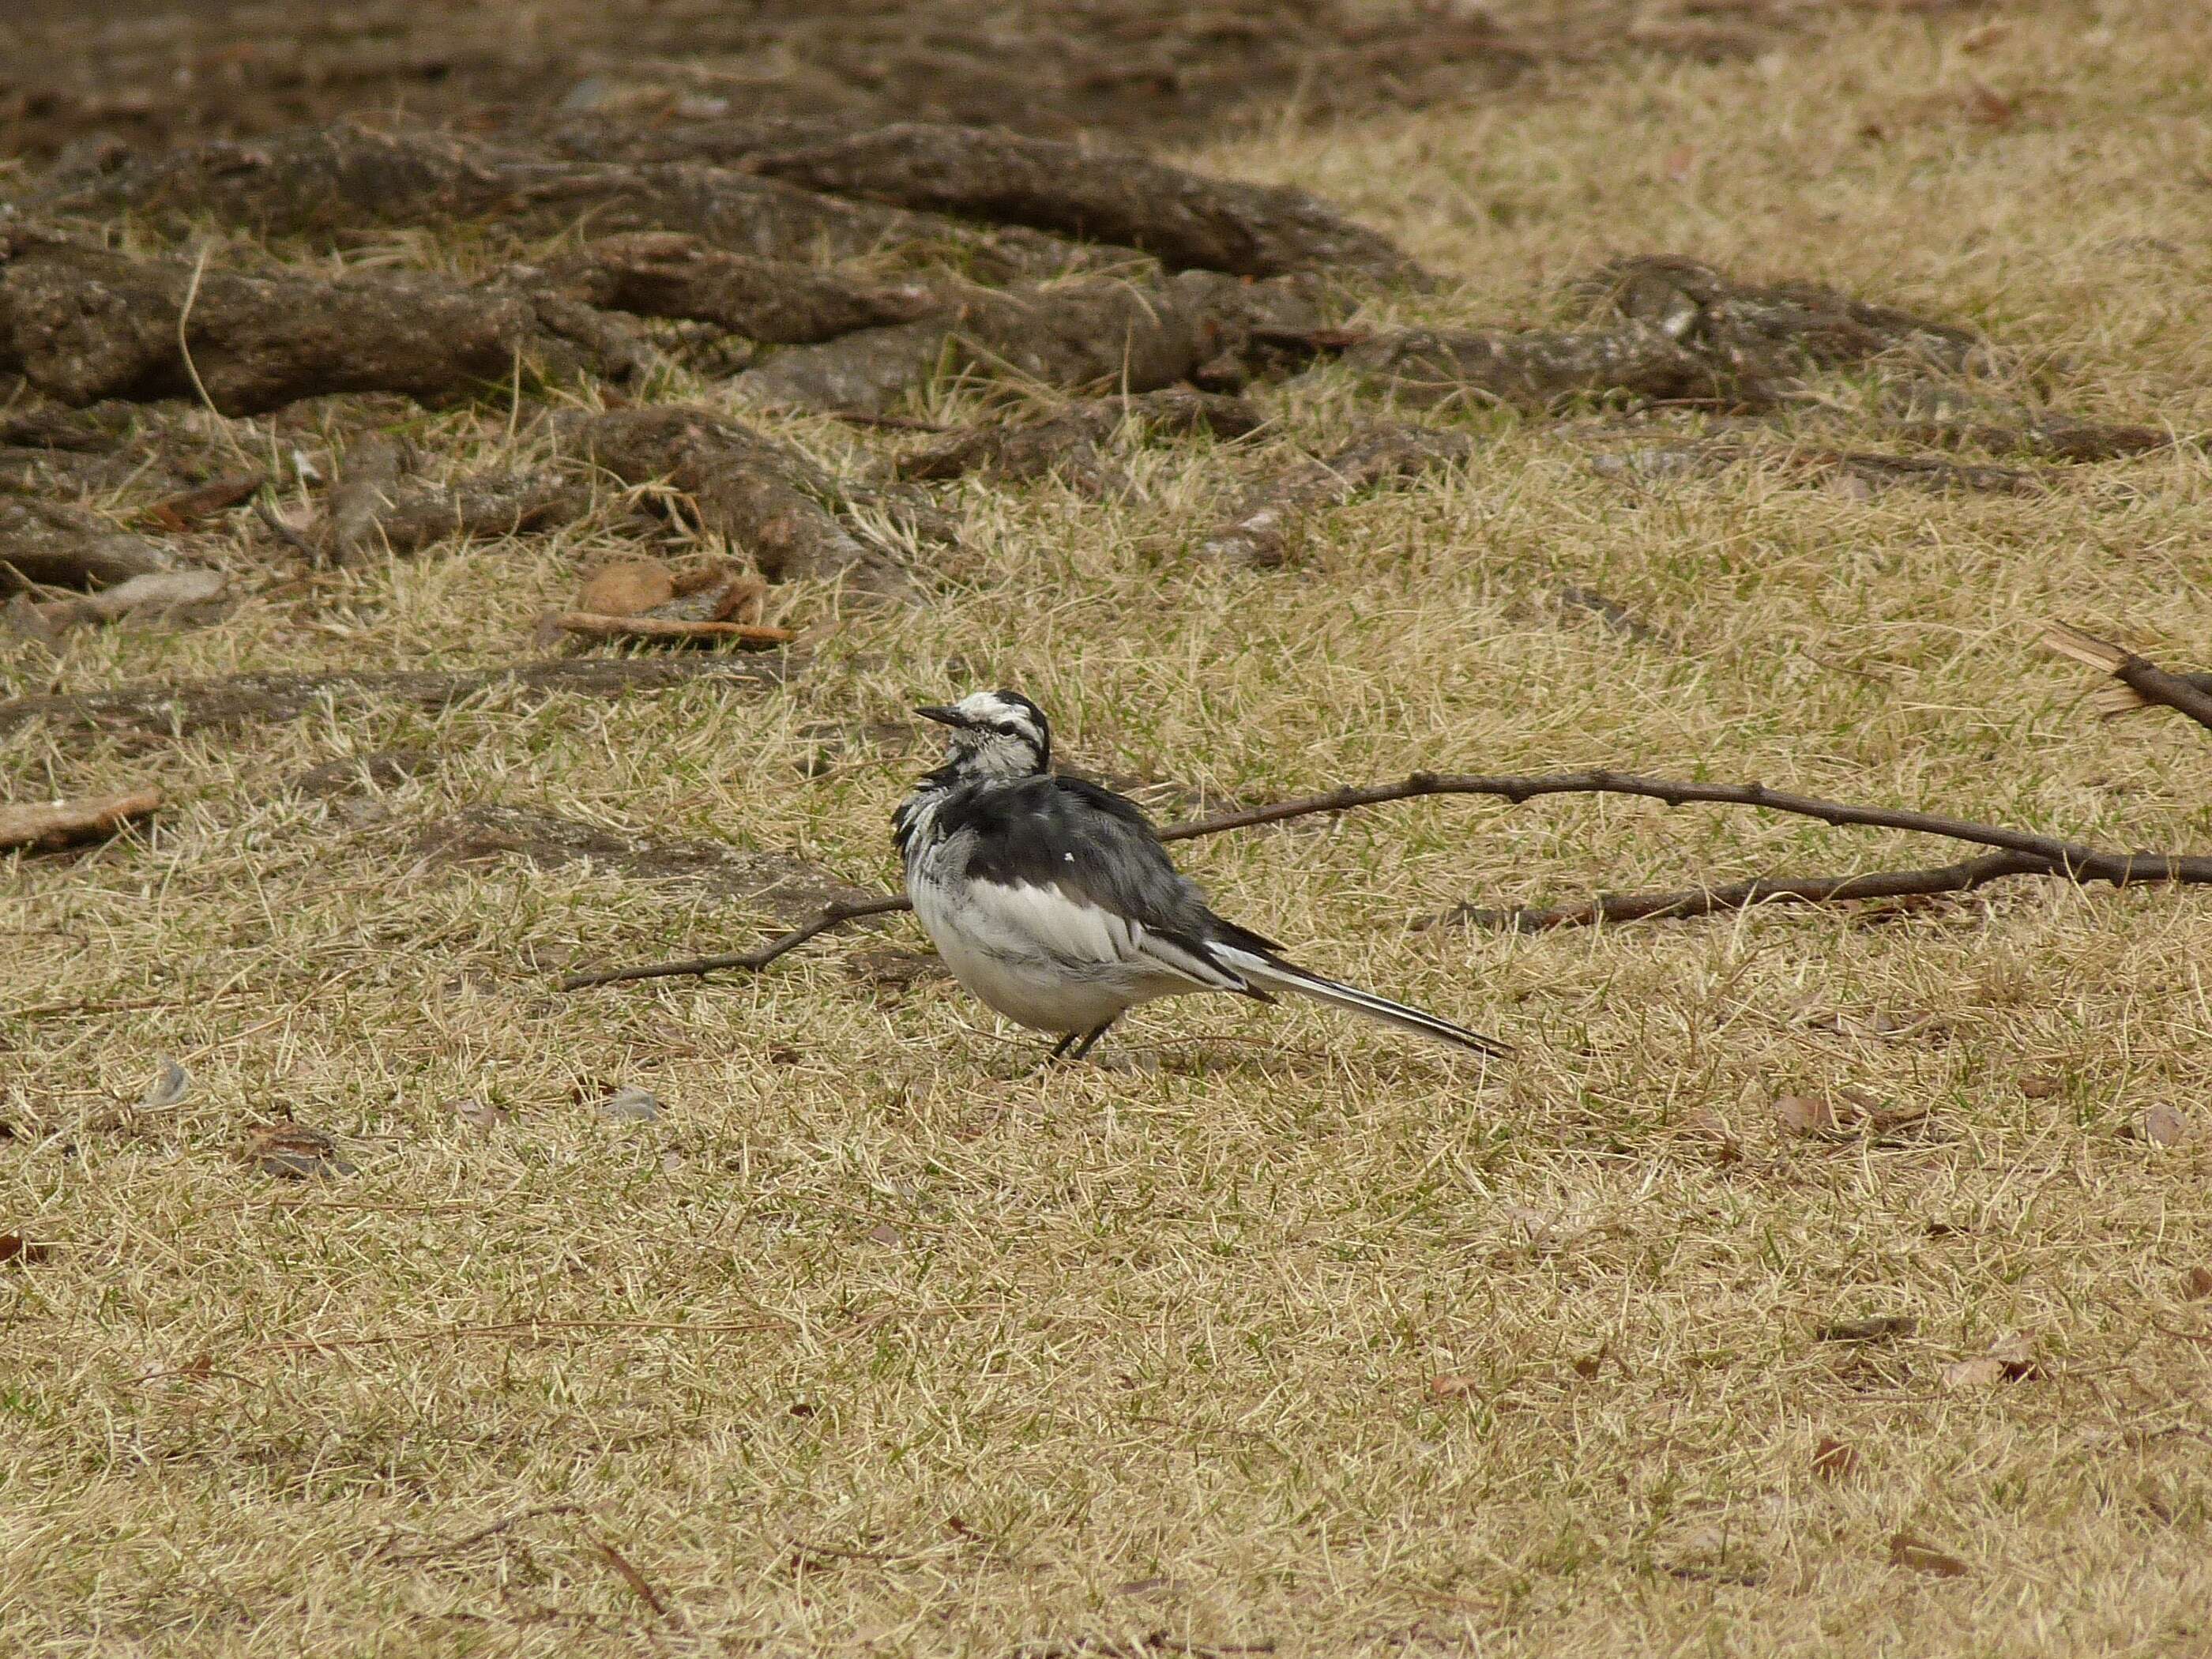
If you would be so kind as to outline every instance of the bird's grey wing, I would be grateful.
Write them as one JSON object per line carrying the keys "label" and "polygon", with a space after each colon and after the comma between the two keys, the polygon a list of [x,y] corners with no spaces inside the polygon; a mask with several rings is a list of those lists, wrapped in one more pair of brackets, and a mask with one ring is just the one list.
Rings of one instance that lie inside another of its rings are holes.
{"label": "bird's grey wing", "polygon": [[1103,927],[1115,946],[1216,989],[1252,992],[1243,973],[1218,959],[1208,944],[1218,924],[1197,886],[1176,871],[1141,808],[1111,792],[1081,781],[1043,776],[997,794],[961,826],[975,831],[965,872],[979,893],[995,890],[1002,903],[1018,904],[1033,922],[1091,944],[1094,929]]}

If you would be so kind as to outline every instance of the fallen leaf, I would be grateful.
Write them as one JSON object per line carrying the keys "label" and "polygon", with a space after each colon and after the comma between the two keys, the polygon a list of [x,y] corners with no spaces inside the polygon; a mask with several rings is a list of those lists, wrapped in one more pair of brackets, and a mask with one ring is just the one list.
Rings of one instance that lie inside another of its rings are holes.
{"label": "fallen leaf", "polygon": [[138,1103],[138,1109],[150,1111],[167,1109],[179,1103],[188,1097],[191,1087],[191,1075],[182,1065],[169,1056],[157,1056],[157,1075]]}
{"label": "fallen leaf", "polygon": [[2158,1103],[2147,1110],[2136,1136],[2154,1146],[2169,1146],[2176,1145],[2188,1137],[2190,1127],[2188,1119],[2180,1109],[2166,1103]]}
{"label": "fallen leaf", "polygon": [[1889,1102],[1854,1085],[1843,1085],[1835,1091],[1840,1104],[1837,1114],[1845,1127],[1856,1132],[1888,1133],[1918,1122],[1928,1116],[1929,1109],[1924,1101]]}
{"label": "fallen leaf", "polygon": [[2026,1335],[2013,1334],[2001,1338],[1992,1344],[1989,1357],[1998,1363],[2007,1381],[2039,1380],[2046,1374],[2035,1356],[2032,1344]]}
{"label": "fallen leaf", "polygon": [[658,1121],[661,1115],[661,1104],[652,1092],[633,1086],[624,1086],[600,1103],[600,1115],[612,1121],[651,1122]]}
{"label": "fallen leaf", "polygon": [[731,579],[714,599],[706,620],[758,623],[767,593],[766,584],[758,577],[747,573]]}
{"label": "fallen leaf", "polygon": [[1838,1123],[1830,1103],[1823,1097],[1792,1094],[1781,1096],[1775,1100],[1772,1109],[1777,1125],[1786,1133],[1814,1135],[1834,1133]]}
{"label": "fallen leaf", "polygon": [[2020,100],[2006,98],[1977,80],[1970,84],[1966,96],[1966,110],[1969,118],[1978,125],[2002,128],[2011,125],[2020,112]]}
{"label": "fallen leaf", "polygon": [[2008,1374],[2005,1361],[1995,1356],[1985,1356],[1953,1363],[1944,1368],[1942,1377],[1947,1389],[1960,1391],[1987,1389],[2006,1380]]}
{"label": "fallen leaf", "polygon": [[20,1261],[27,1265],[46,1261],[51,1254],[51,1247],[44,1243],[27,1240],[18,1233],[0,1233],[0,1263]]}
{"label": "fallen leaf", "polygon": [[1910,1338],[1917,1332],[1917,1318],[1908,1316],[1880,1316],[1859,1319],[1833,1322],[1821,1325],[1814,1332],[1817,1340],[1833,1342],[1869,1342]]}
{"label": "fallen leaf", "polygon": [[1776,1097],[1772,1109],[1777,1125],[1784,1133],[1808,1137],[1837,1138],[1856,1135],[1887,1133],[1921,1121],[1929,1114],[1928,1105],[1920,1102],[1887,1103],[1866,1091],[1844,1085],[1824,1097],[1790,1094]]}
{"label": "fallen leaf", "polygon": [[143,574],[94,593],[41,603],[35,607],[40,620],[50,632],[94,623],[112,623],[136,613],[161,614],[213,601],[222,595],[228,580],[222,571],[199,568]]}
{"label": "fallen leaf", "polygon": [[638,558],[616,561],[600,568],[587,577],[580,591],[576,609],[611,617],[630,617],[669,601],[677,592],[675,576],[669,566],[659,559]]}
{"label": "fallen leaf", "polygon": [[2194,1299],[2212,1298],[2212,1269],[2201,1265],[2191,1268],[2184,1279],[2184,1295]]}
{"label": "fallen leaf", "polygon": [[905,1241],[897,1230],[887,1223],[879,1223],[869,1230],[866,1237],[872,1242],[887,1249],[899,1249],[903,1248]]}
{"label": "fallen leaf", "polygon": [[1892,1565],[1947,1578],[1964,1576],[1969,1570],[1965,1561],[1910,1534],[1899,1532],[1889,1539],[1889,1559]]}
{"label": "fallen leaf", "polygon": [[2016,1085],[2023,1097],[2029,1099],[2043,1099],[2051,1097],[2060,1093],[2063,1085],[2061,1079],[2050,1074],[2032,1073],[2021,1075]]}
{"label": "fallen leaf", "polygon": [[1679,182],[1687,178],[1694,167],[1698,153],[1694,146],[1686,143],[1676,146],[1667,153],[1663,164],[1664,173],[1669,179]]}
{"label": "fallen leaf", "polygon": [[1601,1356],[1581,1356],[1571,1361],[1571,1368],[1577,1376],[1586,1380],[1595,1379],[1601,1367]]}
{"label": "fallen leaf", "polygon": [[1479,1392],[1482,1385],[1482,1379],[1472,1374],[1444,1374],[1431,1377],[1427,1385],[1429,1394],[1434,1398],[1454,1398]]}
{"label": "fallen leaf", "polygon": [[51,848],[113,835],[132,820],[149,815],[160,807],[164,799],[160,789],[150,787],[72,802],[54,802],[49,805],[0,805],[0,849],[18,847]]}
{"label": "fallen leaf", "polygon": [[1818,1478],[1832,1481],[1847,1479],[1856,1474],[1861,1465],[1860,1456],[1854,1448],[1832,1437],[1824,1437],[1816,1443],[1812,1461],[1813,1472]]}
{"label": "fallen leaf", "polygon": [[331,1136],[309,1126],[283,1121],[257,1127],[249,1133],[241,1154],[264,1173],[283,1179],[305,1179],[333,1175],[343,1176],[356,1173],[356,1166],[340,1154]]}
{"label": "fallen leaf", "polygon": [[446,1109],[458,1121],[479,1132],[488,1133],[497,1128],[507,1120],[508,1113],[472,1097],[449,1102]]}
{"label": "fallen leaf", "polygon": [[185,531],[198,521],[240,504],[251,498],[265,480],[261,472],[242,472],[217,478],[198,487],[160,500],[145,508],[142,517],[150,524],[171,532]]}

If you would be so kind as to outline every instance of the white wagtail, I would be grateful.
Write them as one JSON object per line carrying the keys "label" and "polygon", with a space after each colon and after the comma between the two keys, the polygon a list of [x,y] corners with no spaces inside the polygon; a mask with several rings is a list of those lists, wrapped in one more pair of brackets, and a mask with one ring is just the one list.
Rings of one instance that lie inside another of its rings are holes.
{"label": "white wagtail", "polygon": [[1215,915],[1195,884],[1177,872],[1141,808],[1098,785],[1054,774],[1047,717],[1027,696],[1004,690],[973,693],[955,705],[923,707],[915,712],[952,728],[945,764],[928,774],[893,817],[907,890],[921,924],[958,981],[994,1009],[1024,1025],[1062,1035],[1052,1055],[1080,1059],[1125,1011],[1148,1000],[1202,990],[1234,993],[1269,1003],[1275,989],[1295,993],[1495,1058],[1510,1053],[1505,1046],[1434,1016],[1313,974],[1286,961],[1276,943]]}

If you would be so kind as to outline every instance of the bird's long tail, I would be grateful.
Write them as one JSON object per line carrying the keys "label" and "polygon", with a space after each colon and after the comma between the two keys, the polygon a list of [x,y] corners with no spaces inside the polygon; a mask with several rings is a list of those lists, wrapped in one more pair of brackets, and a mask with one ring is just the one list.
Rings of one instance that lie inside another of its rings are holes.
{"label": "bird's long tail", "polygon": [[1230,945],[1216,945],[1214,955],[1261,988],[1286,991],[1352,1012],[1404,1030],[1498,1060],[1511,1056],[1511,1047],[1433,1015],[1310,972],[1277,956]]}

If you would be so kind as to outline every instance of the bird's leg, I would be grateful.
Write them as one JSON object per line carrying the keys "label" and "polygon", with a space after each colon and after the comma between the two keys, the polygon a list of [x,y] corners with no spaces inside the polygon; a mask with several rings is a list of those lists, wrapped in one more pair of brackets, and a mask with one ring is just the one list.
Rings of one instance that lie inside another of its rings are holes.
{"label": "bird's leg", "polygon": [[1099,1038],[1103,1036],[1115,1021],[1109,1018],[1084,1036],[1067,1057],[1071,1063],[1082,1060]]}
{"label": "bird's leg", "polygon": [[1049,1052],[1047,1063],[1058,1060],[1066,1054],[1067,1051],[1081,1034],[1077,1032],[1069,1032],[1063,1036]]}

